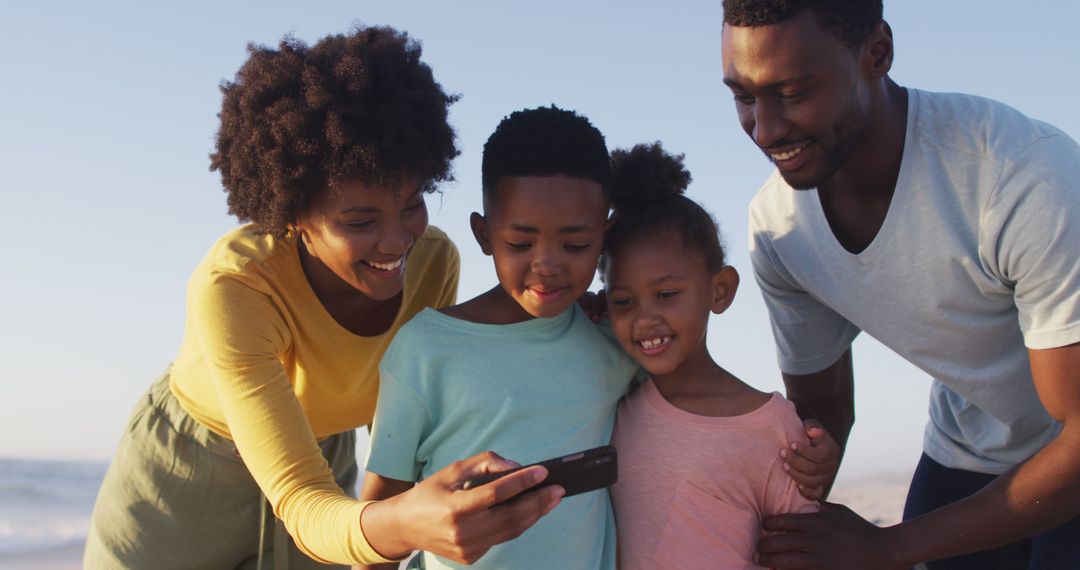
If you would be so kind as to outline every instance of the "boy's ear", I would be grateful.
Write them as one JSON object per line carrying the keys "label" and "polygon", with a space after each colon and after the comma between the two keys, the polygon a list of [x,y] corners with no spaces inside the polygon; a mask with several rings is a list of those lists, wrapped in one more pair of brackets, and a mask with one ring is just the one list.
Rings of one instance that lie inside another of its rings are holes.
{"label": "boy's ear", "polygon": [[470,217],[470,225],[475,239],[480,246],[483,253],[488,256],[492,255],[492,249],[490,239],[488,233],[488,226],[486,217],[477,212],[473,212]]}
{"label": "boy's ear", "polygon": [[734,299],[738,288],[740,278],[734,267],[726,266],[712,276],[712,292],[713,296],[712,303],[710,308],[713,313],[718,314],[722,313],[730,306]]}

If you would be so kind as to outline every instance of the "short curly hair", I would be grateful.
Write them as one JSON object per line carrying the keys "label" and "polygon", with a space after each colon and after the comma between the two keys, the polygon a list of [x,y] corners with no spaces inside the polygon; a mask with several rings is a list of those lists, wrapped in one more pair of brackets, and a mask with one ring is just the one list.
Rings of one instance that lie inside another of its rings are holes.
{"label": "short curly hair", "polygon": [[681,237],[684,248],[702,254],[709,273],[716,273],[725,266],[725,253],[715,221],[700,205],[683,195],[692,179],[683,162],[684,156],[668,154],[659,142],[649,144],[639,144],[629,149],[617,149],[612,152],[612,175],[610,194],[613,210],[610,225],[604,236],[604,249],[600,265],[601,276],[605,273],[612,257],[616,257],[628,246],[642,240],[650,240],[661,234],[671,232]]}
{"label": "short curly hair", "polygon": [[403,176],[415,177],[426,191],[433,191],[438,182],[452,180],[451,160],[459,154],[453,129],[448,122],[448,107],[459,98],[446,93],[421,58],[421,46],[404,32],[387,27],[358,27],[348,34],[330,35],[310,46],[287,35],[276,49],[248,44],[249,56],[232,81],[222,82],[223,99],[215,151],[211,156],[210,170],[220,172],[230,212],[242,221],[252,221],[263,231],[280,237],[303,214],[316,196],[338,184],[357,180],[380,187],[394,187]]}
{"label": "short curly hair", "polygon": [[807,9],[813,10],[822,26],[830,31],[840,39],[851,49],[856,49],[868,38],[875,26],[883,20],[883,7],[882,0],[723,0],[724,23],[734,26],[745,27],[756,27],[776,24],[786,20]]}
{"label": "short curly hair", "polygon": [[508,176],[542,176],[561,175],[589,180],[600,184],[606,190],[610,176],[610,160],[604,136],[587,118],[573,111],[561,109],[553,105],[514,112],[502,120],[484,145],[482,164],[482,188],[485,208],[492,204],[498,179]]}

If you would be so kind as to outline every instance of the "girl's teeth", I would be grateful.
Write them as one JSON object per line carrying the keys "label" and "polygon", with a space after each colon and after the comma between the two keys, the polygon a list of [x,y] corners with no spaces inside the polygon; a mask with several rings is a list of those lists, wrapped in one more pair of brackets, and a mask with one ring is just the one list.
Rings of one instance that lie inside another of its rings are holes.
{"label": "girl's teeth", "polygon": [[668,342],[671,338],[669,335],[668,337],[664,337],[652,339],[647,339],[640,341],[640,343],[644,349],[651,349],[659,346]]}

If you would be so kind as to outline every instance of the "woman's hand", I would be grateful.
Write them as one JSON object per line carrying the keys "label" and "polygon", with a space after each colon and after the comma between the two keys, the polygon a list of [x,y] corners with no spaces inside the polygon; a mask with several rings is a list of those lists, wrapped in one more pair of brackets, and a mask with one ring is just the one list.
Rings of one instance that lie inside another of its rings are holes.
{"label": "woman's hand", "polygon": [[402,494],[372,504],[365,509],[362,518],[363,531],[371,546],[388,558],[400,558],[415,550],[424,550],[463,564],[471,564],[485,554],[492,546],[516,538],[558,505],[565,492],[560,486],[552,486],[516,496],[546,479],[547,470],[539,466],[523,469],[470,490],[461,490],[462,482],[472,477],[509,470],[519,466],[491,452],[485,452],[446,467]]}
{"label": "woman's hand", "polygon": [[820,500],[825,497],[839,468],[840,454],[839,445],[818,421],[812,419],[804,421],[804,427],[810,445],[800,442],[790,443],[790,449],[781,449],[780,454],[784,461],[784,469],[797,484],[801,494],[808,499]]}

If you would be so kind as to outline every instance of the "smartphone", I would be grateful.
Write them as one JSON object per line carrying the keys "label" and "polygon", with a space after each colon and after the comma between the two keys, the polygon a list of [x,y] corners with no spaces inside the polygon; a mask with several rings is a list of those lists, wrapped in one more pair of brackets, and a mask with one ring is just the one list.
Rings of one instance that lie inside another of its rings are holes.
{"label": "smartphone", "polygon": [[617,453],[615,447],[608,445],[578,452],[501,472],[470,478],[463,483],[462,489],[467,490],[482,485],[519,470],[536,465],[544,466],[548,471],[548,477],[527,492],[550,485],[560,485],[565,489],[566,497],[604,488],[614,484],[617,479]]}

